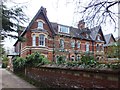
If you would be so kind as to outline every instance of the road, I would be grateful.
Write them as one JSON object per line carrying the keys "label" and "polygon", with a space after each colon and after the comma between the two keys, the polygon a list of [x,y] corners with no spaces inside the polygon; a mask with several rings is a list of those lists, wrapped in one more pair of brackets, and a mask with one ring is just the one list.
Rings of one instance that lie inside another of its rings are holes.
{"label": "road", "polygon": [[21,88],[22,89],[27,88],[31,89],[32,87],[32,90],[35,89],[33,90],[37,90],[34,86],[23,80],[12,73],[6,70],[7,69],[2,69],[0,68],[0,90],[1,90],[1,88],[17,88],[15,89],[19,88],[17,89]]}

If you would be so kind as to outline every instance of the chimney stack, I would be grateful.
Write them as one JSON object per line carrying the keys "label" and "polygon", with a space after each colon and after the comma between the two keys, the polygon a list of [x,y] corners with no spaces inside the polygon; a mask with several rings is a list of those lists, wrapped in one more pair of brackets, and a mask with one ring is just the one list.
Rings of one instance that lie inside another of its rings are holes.
{"label": "chimney stack", "polygon": [[84,29],[85,28],[85,24],[84,20],[80,20],[78,24],[78,29]]}

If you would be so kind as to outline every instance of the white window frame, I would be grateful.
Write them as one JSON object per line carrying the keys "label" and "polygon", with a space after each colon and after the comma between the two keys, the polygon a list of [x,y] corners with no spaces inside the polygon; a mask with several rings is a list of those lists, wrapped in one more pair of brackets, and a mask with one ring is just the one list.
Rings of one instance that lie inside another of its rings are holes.
{"label": "white window frame", "polygon": [[77,44],[77,48],[80,48],[80,44],[81,44],[78,40]]}
{"label": "white window frame", "polygon": [[[42,34],[39,35],[39,46],[45,47],[45,36],[46,35]],[[40,39],[43,39],[41,38],[40,37],[42,35],[44,36],[43,40],[41,40],[40,42]],[[41,43],[43,41],[43,46]]]}
{"label": "white window frame", "polygon": [[86,52],[89,52],[90,50],[90,45],[88,41],[86,44]]}
{"label": "white window frame", "polygon": [[[69,34],[69,29],[70,31],[69,27],[60,25],[58,27],[58,31],[60,32]],[[67,32],[65,32],[61,29],[64,28],[62,27],[67,28]]]}
{"label": "white window frame", "polygon": [[34,33],[32,36],[32,46],[36,46],[36,35]]}
{"label": "white window frame", "polygon": [[38,29],[43,29],[43,24],[45,24],[41,21],[38,21],[38,25],[37,23],[38,27]]}
{"label": "white window frame", "polygon": [[71,47],[74,48],[75,48],[75,41],[71,41]]}
{"label": "white window frame", "polygon": [[[62,39],[60,39],[60,48],[63,49],[64,49],[64,40]],[[61,43],[61,41],[62,41],[62,42]]]}
{"label": "white window frame", "polygon": [[100,35],[98,35],[97,38],[98,41],[100,41]]}

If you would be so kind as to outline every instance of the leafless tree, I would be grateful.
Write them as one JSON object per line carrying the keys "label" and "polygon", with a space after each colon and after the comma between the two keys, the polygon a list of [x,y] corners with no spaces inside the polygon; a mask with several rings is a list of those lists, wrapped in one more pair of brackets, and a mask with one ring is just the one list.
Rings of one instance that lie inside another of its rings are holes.
{"label": "leafless tree", "polygon": [[[82,16],[81,19],[85,19],[83,20],[88,24],[86,25],[93,26],[100,25],[104,23],[105,24],[109,22],[109,23],[114,24],[115,30],[118,26],[118,17],[120,14],[119,12],[118,14],[118,3],[120,6],[120,0],[66,0],[66,2],[67,4],[72,3],[76,4],[75,5],[75,10],[74,12],[77,16],[78,14]],[[84,1],[84,5],[83,3]]]}

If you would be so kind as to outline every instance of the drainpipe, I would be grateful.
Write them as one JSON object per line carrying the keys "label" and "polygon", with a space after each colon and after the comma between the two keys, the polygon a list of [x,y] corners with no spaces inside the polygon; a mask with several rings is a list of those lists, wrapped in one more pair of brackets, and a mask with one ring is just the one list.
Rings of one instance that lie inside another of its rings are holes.
{"label": "drainpipe", "polygon": [[94,56],[94,41],[92,41],[92,52]]}
{"label": "drainpipe", "polygon": [[55,37],[53,35],[53,62],[55,62]]}

